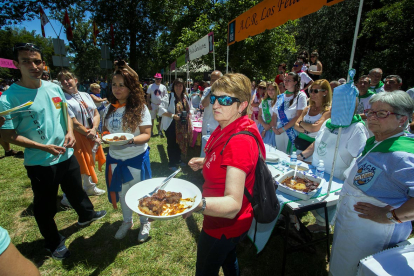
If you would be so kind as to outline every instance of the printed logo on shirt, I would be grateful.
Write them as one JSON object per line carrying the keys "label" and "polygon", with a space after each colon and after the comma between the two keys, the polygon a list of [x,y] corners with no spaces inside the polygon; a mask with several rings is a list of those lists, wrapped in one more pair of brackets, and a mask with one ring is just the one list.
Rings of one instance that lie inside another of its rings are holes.
{"label": "printed logo on shirt", "polygon": [[357,187],[363,191],[365,191],[369,190],[383,170],[369,162],[364,162],[358,166],[357,174],[355,175],[353,184]]}
{"label": "printed logo on shirt", "polygon": [[60,109],[61,108],[61,104],[62,100],[60,97],[53,97],[52,100],[56,109]]}
{"label": "printed logo on shirt", "polygon": [[325,156],[327,153],[327,143],[326,143],[322,141],[319,144],[318,148],[317,149],[317,154],[320,156]]}
{"label": "printed logo on shirt", "polygon": [[214,151],[206,164],[206,167],[209,168],[210,168],[210,166],[211,162],[212,162],[216,160],[216,156]]}
{"label": "printed logo on shirt", "polygon": [[158,97],[159,97],[163,96],[161,90],[157,89],[154,91],[154,95]]}

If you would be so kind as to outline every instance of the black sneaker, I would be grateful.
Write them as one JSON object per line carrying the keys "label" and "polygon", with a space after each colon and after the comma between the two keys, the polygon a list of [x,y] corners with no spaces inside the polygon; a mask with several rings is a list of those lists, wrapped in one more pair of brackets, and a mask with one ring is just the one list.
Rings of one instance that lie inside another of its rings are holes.
{"label": "black sneaker", "polygon": [[[63,260],[69,257],[71,254],[67,247],[65,245],[61,245],[63,246],[58,247],[51,255],[53,259],[58,260]],[[51,252],[48,248],[47,251]]]}
{"label": "black sneaker", "polygon": [[96,211],[95,214],[92,218],[92,219],[85,221],[78,221],[78,225],[79,225],[83,226],[92,222],[93,221],[99,220],[100,219],[104,217],[107,213],[105,210],[100,210],[102,211]]}

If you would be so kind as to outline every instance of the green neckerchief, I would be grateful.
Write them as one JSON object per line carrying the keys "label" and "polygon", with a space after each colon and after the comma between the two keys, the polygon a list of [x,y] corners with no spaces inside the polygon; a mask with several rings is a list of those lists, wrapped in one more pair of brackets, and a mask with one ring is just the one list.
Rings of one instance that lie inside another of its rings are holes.
{"label": "green neckerchief", "polygon": [[367,140],[366,145],[362,153],[362,157],[366,154],[371,150],[371,152],[380,152],[384,153],[400,151],[414,154],[414,139],[409,137],[404,136],[400,136],[387,139],[383,141],[377,146],[373,149],[372,149],[375,145],[375,136],[371,137]]}
{"label": "green neckerchief", "polygon": [[371,88],[375,90],[384,86],[384,83],[382,81],[378,81],[380,82],[373,88]]}
{"label": "green neckerchief", "polygon": [[[333,130],[340,127],[342,127],[344,128],[349,126],[337,126],[332,124],[331,122],[331,118],[329,118],[326,122],[326,126],[328,129]],[[365,122],[362,119],[360,115],[356,114],[358,115],[354,115],[353,117],[350,125],[356,123],[360,122],[364,124],[365,126]]]}
{"label": "green neckerchief", "polygon": [[303,133],[299,132],[298,137],[309,142],[313,143],[315,140],[315,138],[313,138]]}
{"label": "green neckerchief", "polygon": [[270,109],[269,106],[269,101],[267,100],[263,100],[262,103],[262,111],[264,115],[265,121],[265,123],[269,124],[270,123],[272,118],[269,110]]}
{"label": "green neckerchief", "polygon": [[366,98],[376,94],[373,90],[369,89],[368,90],[366,93],[367,94],[362,95],[360,93],[358,97],[359,99],[363,98]]}
{"label": "green neckerchief", "polygon": [[291,91],[286,90],[284,93],[288,95],[293,94],[295,93],[293,92],[289,92]]}

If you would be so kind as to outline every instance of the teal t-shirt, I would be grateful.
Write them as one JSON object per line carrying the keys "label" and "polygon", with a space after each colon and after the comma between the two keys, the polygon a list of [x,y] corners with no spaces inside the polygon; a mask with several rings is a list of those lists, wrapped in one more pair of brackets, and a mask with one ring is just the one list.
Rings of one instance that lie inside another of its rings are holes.
{"label": "teal t-shirt", "polygon": [[3,229],[5,228],[0,227],[0,255],[7,249],[10,243],[10,236],[8,234],[7,230]]}
{"label": "teal t-shirt", "polygon": [[[11,85],[9,89],[4,92],[0,99],[0,112],[25,103],[29,101],[33,101],[32,105],[23,109],[31,110],[28,112],[18,113],[14,115],[7,115],[5,119],[15,118],[11,120],[7,120],[1,129],[14,129],[18,134],[36,142],[47,145],[51,144],[59,146],[63,146],[66,133],[66,124],[64,120],[64,116],[60,102],[66,102],[63,92],[59,86],[53,83],[45,81],[41,81],[41,87],[37,89],[29,89],[16,84]],[[31,148],[26,148],[24,154],[24,165],[29,166],[41,165],[42,166],[48,166],[56,164],[66,160],[73,155],[73,148],[68,148],[65,153],[61,155],[59,159],[53,162],[54,155],[42,150]]]}

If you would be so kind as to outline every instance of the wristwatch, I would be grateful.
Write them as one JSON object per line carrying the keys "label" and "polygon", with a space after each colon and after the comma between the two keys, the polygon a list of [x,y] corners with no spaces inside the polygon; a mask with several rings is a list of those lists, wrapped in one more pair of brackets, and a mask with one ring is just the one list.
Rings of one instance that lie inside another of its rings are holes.
{"label": "wristwatch", "polygon": [[301,153],[299,153],[299,157],[300,156],[304,159],[306,159],[306,157],[303,157],[305,156]]}
{"label": "wristwatch", "polygon": [[387,212],[386,215],[388,219],[389,220],[396,224],[398,223],[398,221],[394,219],[392,212],[390,211],[391,212]]}
{"label": "wristwatch", "polygon": [[202,197],[202,206],[200,210],[197,212],[202,213],[203,213],[206,208],[206,201],[205,197]]}

